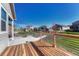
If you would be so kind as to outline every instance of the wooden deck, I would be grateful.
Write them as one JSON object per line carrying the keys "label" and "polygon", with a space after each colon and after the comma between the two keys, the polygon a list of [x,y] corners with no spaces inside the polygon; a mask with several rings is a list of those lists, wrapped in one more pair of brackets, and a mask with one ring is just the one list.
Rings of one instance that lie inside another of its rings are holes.
{"label": "wooden deck", "polygon": [[55,48],[51,45],[41,40],[42,41],[32,42],[24,44],[23,44],[12,46],[7,47],[0,55],[3,56],[68,56],[68,54],[65,54],[67,53],[60,50],[57,48]]}

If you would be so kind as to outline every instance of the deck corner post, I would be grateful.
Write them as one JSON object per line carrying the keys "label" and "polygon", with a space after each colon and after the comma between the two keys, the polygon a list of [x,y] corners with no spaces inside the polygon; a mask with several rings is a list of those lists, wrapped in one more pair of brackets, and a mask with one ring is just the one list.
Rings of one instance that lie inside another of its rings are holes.
{"label": "deck corner post", "polygon": [[53,34],[53,45],[55,49],[57,47],[56,42],[56,36],[57,35]]}

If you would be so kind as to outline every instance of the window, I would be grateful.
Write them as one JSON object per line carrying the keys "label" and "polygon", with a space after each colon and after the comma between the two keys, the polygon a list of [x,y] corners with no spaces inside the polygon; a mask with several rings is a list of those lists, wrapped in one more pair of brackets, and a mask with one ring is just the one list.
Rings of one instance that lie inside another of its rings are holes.
{"label": "window", "polygon": [[6,31],[6,13],[2,7],[1,10],[1,31]]}
{"label": "window", "polygon": [[3,9],[2,7],[1,9],[1,19],[2,17],[5,21],[6,19],[6,13]]}
{"label": "window", "polygon": [[1,31],[6,31],[6,24],[2,19],[1,22]]}
{"label": "window", "polygon": [[8,16],[9,21],[9,25],[12,25],[12,19],[9,17]]}

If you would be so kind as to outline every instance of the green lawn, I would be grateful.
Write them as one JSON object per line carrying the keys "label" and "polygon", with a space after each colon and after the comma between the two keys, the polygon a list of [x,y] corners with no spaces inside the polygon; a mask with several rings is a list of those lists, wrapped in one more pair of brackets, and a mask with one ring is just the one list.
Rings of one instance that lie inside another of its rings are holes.
{"label": "green lawn", "polygon": [[63,37],[59,36],[56,41],[57,42],[57,46],[60,47],[61,47],[72,53],[76,55],[79,55],[79,39],[73,38]]}
{"label": "green lawn", "polygon": [[52,44],[53,42],[53,40],[45,40],[49,43]]}
{"label": "green lawn", "polygon": [[[79,57],[79,39],[77,38],[78,39],[74,38],[65,37],[61,36],[57,36],[56,42],[57,46],[57,47],[62,48],[63,48],[68,51],[75,55],[78,55]],[[52,44],[53,42],[52,35],[48,35],[45,39],[48,43]]]}
{"label": "green lawn", "polygon": [[31,35],[35,37],[39,37],[40,36],[40,32],[28,31],[29,32],[23,31],[19,31],[21,32],[17,33],[18,36],[27,37],[25,36]]}
{"label": "green lawn", "polygon": [[60,32],[58,33],[68,34],[79,35],[79,32]]}

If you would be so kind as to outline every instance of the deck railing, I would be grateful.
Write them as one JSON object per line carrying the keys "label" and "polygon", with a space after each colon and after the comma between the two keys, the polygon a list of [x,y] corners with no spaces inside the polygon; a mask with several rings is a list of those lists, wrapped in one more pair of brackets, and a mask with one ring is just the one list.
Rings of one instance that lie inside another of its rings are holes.
{"label": "deck railing", "polygon": [[59,48],[65,51],[67,51],[72,54],[77,55],[79,55],[79,35],[73,35],[69,34],[55,33],[41,33],[40,31],[39,35],[35,34],[34,35],[34,36],[38,36],[41,35],[39,36],[46,35],[47,35],[47,37],[42,39],[51,44],[53,44],[51,45],[55,48]]}
{"label": "deck railing", "polygon": [[67,51],[75,55],[79,55],[79,35],[75,35],[63,34],[53,34],[53,38],[54,46]]}

